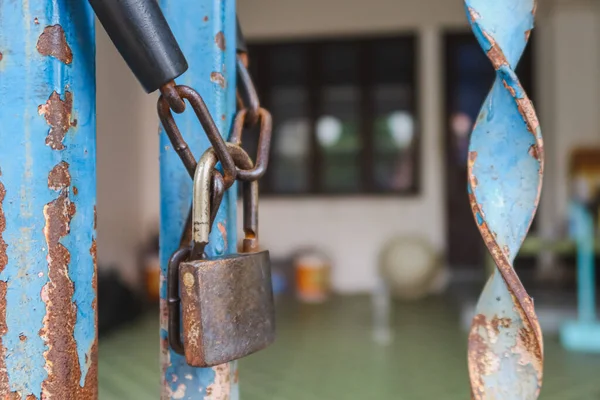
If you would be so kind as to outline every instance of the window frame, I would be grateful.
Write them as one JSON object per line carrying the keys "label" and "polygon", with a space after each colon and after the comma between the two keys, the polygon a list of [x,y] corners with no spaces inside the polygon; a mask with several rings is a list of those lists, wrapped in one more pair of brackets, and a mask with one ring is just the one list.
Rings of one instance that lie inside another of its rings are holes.
{"label": "window frame", "polygon": [[[418,35],[412,31],[392,34],[378,35],[363,35],[359,37],[344,37],[301,40],[267,41],[249,41],[248,45],[251,69],[261,102],[268,110],[270,101],[269,94],[269,68],[268,64],[269,50],[276,47],[288,45],[305,46],[307,54],[308,72],[307,88],[308,96],[308,104],[307,115],[310,126],[309,137],[308,190],[284,192],[275,190],[273,183],[267,178],[276,164],[270,163],[266,178],[260,180],[261,196],[271,198],[305,198],[416,197],[421,195],[421,145],[422,141],[421,116],[419,105],[418,48]],[[361,147],[358,159],[359,164],[360,190],[327,191],[321,183],[319,172],[322,168],[324,156],[317,141],[316,125],[319,115],[320,100],[319,93],[326,86],[321,84],[319,77],[320,71],[320,61],[319,52],[323,47],[340,44],[353,44],[358,50],[357,62],[358,74],[357,88],[360,94],[358,109],[359,138]],[[412,186],[404,190],[391,190],[376,187],[374,177],[375,160],[374,145],[374,124],[376,116],[372,99],[372,88],[377,82],[370,78],[375,65],[372,61],[373,45],[387,41],[401,43],[413,59],[408,64],[407,70],[399,73],[407,73],[412,92],[408,109],[414,117],[414,137],[411,144],[412,158]],[[258,60],[259,67],[251,68]]]}

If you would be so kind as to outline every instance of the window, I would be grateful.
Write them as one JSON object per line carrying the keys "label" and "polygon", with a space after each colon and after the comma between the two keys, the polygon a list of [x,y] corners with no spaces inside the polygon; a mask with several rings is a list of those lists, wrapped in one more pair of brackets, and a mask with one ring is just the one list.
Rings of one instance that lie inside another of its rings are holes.
{"label": "window", "polygon": [[[287,43],[254,44],[250,46],[250,67],[262,102],[273,114],[273,136],[269,170],[261,182],[261,193],[275,195],[414,194],[418,189],[417,153],[419,140],[415,92],[415,39],[408,37]],[[256,130],[244,133],[244,146],[256,144]]]}

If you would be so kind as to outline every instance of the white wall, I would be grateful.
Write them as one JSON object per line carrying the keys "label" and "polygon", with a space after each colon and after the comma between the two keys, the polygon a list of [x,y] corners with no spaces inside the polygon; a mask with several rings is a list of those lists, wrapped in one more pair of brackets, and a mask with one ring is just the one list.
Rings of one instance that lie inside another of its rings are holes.
{"label": "white wall", "polygon": [[600,79],[600,3],[592,1],[570,1],[558,1],[553,11],[544,16],[544,29],[551,41],[551,47],[546,46],[544,60],[547,64],[538,63],[548,73],[547,80],[538,84],[543,92],[542,98],[547,109],[542,109],[542,128],[546,141],[547,154],[546,158],[547,170],[542,210],[546,226],[545,231],[550,235],[560,234],[563,229],[569,191],[568,182],[570,155],[572,148],[583,146],[600,146],[600,140]]}
{"label": "white wall", "polygon": [[98,235],[97,242],[99,264],[104,267],[111,265],[120,267],[130,281],[134,278],[135,266],[135,255],[134,248],[138,245],[142,232],[139,225],[142,217],[139,212],[140,192],[142,188],[139,165],[141,153],[137,148],[142,144],[139,137],[145,112],[140,101],[143,97],[144,93],[98,22],[97,27],[97,164],[98,190],[97,201]]}
{"label": "white wall", "polygon": [[330,35],[391,32],[428,26],[448,27],[465,26],[466,22],[462,1],[436,0],[308,0],[301,1],[289,0],[238,0],[238,13],[246,36],[250,39],[290,38]]}
{"label": "white wall", "polygon": [[[333,283],[338,292],[353,292],[367,290],[374,284],[377,253],[385,240],[394,234],[422,235],[442,252],[445,244],[444,175],[443,167],[442,74],[441,35],[445,29],[467,28],[461,0],[304,0],[238,0],[238,9],[247,39],[274,39],[334,35],[376,34],[411,30],[419,33],[419,56],[422,68],[419,72],[422,168],[421,172],[422,194],[416,198],[288,199],[264,199],[261,204],[261,240],[276,256],[285,255],[303,245],[320,244],[333,258],[335,269]],[[155,97],[144,94],[112,46],[98,25],[98,168],[99,262],[119,261],[132,280],[135,271],[133,247],[150,229],[156,229],[159,209],[157,118],[155,114]],[[597,109],[600,104],[598,81],[600,69],[598,8],[592,8],[593,1],[559,0],[556,6],[542,0],[538,19],[537,44],[537,66],[538,108],[547,145],[547,168],[545,189],[540,218],[546,233],[555,230],[557,217],[563,214],[566,201],[566,171],[568,151],[573,144],[599,143]]]}

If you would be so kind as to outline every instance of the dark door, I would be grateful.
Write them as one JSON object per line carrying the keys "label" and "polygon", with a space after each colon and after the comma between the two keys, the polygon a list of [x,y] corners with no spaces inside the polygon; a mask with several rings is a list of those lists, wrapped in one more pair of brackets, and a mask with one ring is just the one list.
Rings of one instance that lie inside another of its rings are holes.
{"label": "dark door", "polygon": [[[483,264],[484,246],[473,219],[467,194],[467,162],[469,138],[474,122],[494,80],[495,75],[491,64],[471,32],[451,33],[445,35],[445,57],[446,61],[445,76],[446,104],[445,108],[446,164],[446,199],[448,263],[455,268],[464,268],[479,267]],[[532,52],[530,43],[519,65],[517,72],[522,84],[529,95],[533,98],[532,83]]]}

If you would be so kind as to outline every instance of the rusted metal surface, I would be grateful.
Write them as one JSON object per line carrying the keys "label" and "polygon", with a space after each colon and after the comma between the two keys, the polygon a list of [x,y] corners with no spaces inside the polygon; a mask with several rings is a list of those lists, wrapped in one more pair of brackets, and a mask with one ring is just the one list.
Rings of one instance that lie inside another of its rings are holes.
{"label": "rusted metal surface", "polygon": [[[214,150],[210,149],[200,158],[194,179],[193,198],[192,250],[189,254],[191,260],[180,263],[188,254],[178,250],[170,261],[168,286],[169,304],[169,343],[178,353],[183,350],[188,364],[197,367],[213,366],[241,358],[264,348],[273,342],[275,333],[274,308],[268,252],[254,253],[257,249],[258,214],[258,181],[245,182],[244,213],[244,250],[253,253],[208,258],[203,258],[204,249],[209,242],[211,205],[211,176],[218,173],[214,169],[218,161]],[[239,146],[228,144],[237,166],[246,169],[252,169],[251,159]],[[181,306],[183,326],[183,346],[179,338],[179,302]],[[181,302],[176,298],[180,292]]]}
{"label": "rusted metal surface", "polygon": [[171,109],[177,113],[182,113],[186,107],[184,99],[179,95],[176,85],[174,81],[170,81],[165,84],[160,88],[160,92],[168,104]]}
{"label": "rusted metal surface", "polygon": [[70,178],[68,170],[64,170],[68,179],[61,181],[51,181],[51,177],[56,177],[60,175],[54,172],[60,168],[60,164],[51,170],[48,180],[48,187],[60,192],[59,196],[46,205],[43,211],[46,222],[44,233],[48,250],[48,282],[42,289],[42,300],[46,305],[46,313],[40,335],[44,341],[47,348],[44,356],[49,377],[43,382],[43,396],[55,396],[59,398],[68,398],[69,394],[77,391],[78,383],[77,374],[79,370],[71,371],[72,366],[79,364],[74,336],[74,328],[77,310],[72,301],[74,290],[73,282],[69,279],[68,266],[71,260],[70,251],[59,241],[69,234],[71,220],[76,210],[75,204],[70,201],[67,189],[70,184]]}
{"label": "rusted metal surface", "polygon": [[[231,378],[235,363],[215,368],[195,368],[188,365],[184,357],[169,349],[167,336],[168,320],[168,306],[166,300],[166,276],[168,259],[179,246],[181,233],[189,210],[191,195],[191,178],[195,169],[195,159],[192,155],[184,167],[165,132],[161,130],[160,158],[161,190],[161,230],[160,234],[162,275],[161,304],[161,348],[162,382],[161,399],[238,400],[237,383]],[[215,35],[222,31],[227,43],[233,43],[235,32],[235,2],[216,0],[161,0],[160,4],[185,55],[190,61],[190,69],[177,80],[195,88],[204,99],[208,110],[213,117],[218,132],[225,134],[229,133],[235,110],[235,85],[222,85],[211,81],[211,73],[218,72],[228,81],[234,81],[232,74],[235,70],[235,49],[229,45],[224,52],[215,41]],[[206,253],[211,256],[236,252],[236,194],[233,189],[225,194],[214,224],[225,226],[229,239],[226,243],[220,229],[213,229]],[[200,156],[211,144],[204,133],[197,116],[189,111],[172,117],[178,126],[186,129],[182,132],[192,153]],[[230,175],[235,177],[235,170]]]}
{"label": "rusted metal surface", "polygon": [[95,103],[93,15],[85,2],[60,2],[49,8],[46,1],[31,0],[27,2],[0,2],[0,38],[5,56],[2,64],[0,96],[0,198],[0,399],[21,399],[97,400],[96,343],[95,232],[94,219],[95,187]]}
{"label": "rusted metal surface", "polygon": [[72,126],[76,126],[76,121],[71,120],[73,101],[71,92],[65,91],[64,101],[56,91],[53,91],[46,103],[38,107],[38,113],[44,117],[51,128],[48,132],[46,139],[46,144],[54,150],[64,150],[65,148],[63,141],[67,132]]}
{"label": "rusted metal surface", "polygon": [[[39,53],[45,56],[52,56],[66,64],[71,64],[73,60],[73,55],[70,47],[67,42],[65,33],[62,26],[58,24],[50,26],[47,26],[39,37],[36,47]],[[39,21],[34,23],[39,23]]]}
{"label": "rusted metal surface", "polygon": [[542,384],[543,354],[542,335],[532,301],[514,270],[513,261],[530,227],[538,205],[542,183],[544,153],[540,127],[533,106],[514,72],[527,43],[533,25],[535,10],[535,0],[505,0],[497,3],[484,0],[465,0],[468,19],[481,46],[487,54],[496,72],[496,80],[484,104],[471,137],[468,165],[469,196],[474,217],[484,241],[496,264],[497,268],[485,287],[478,303],[469,336],[468,359],[473,399],[498,399],[533,400],[538,398]]}
{"label": "rusted metal surface", "polygon": [[224,33],[221,31],[219,31],[215,36],[215,42],[220,50],[225,51],[226,49],[226,42]]}
{"label": "rusted metal surface", "polygon": [[246,108],[247,115],[245,118],[245,125],[250,126],[255,125],[258,121],[259,117],[260,101],[255,86],[247,68],[248,62],[248,58],[246,53],[238,53],[237,60],[237,66],[236,70],[237,74],[237,92],[238,108],[241,110]]}
{"label": "rusted metal surface", "polygon": [[[215,150],[223,169],[223,176],[227,189],[232,185],[236,177],[236,171],[233,159],[227,150],[225,142],[221,135],[220,130],[215,121],[212,117],[208,107],[199,93],[190,87],[186,86],[176,86],[175,89],[180,98],[188,100],[194,112],[204,131],[203,135],[208,139],[211,145]],[[168,101],[174,97],[170,88],[159,99],[157,107],[162,126],[166,133],[174,150],[179,156],[190,176],[194,176],[197,163],[192,151],[184,139],[175,120]]]}
{"label": "rusted metal surface", "polygon": [[187,363],[196,366],[212,366],[243,357],[266,347],[274,341],[274,311],[270,277],[269,254],[265,252],[233,255],[185,262],[180,265],[180,280],[183,328],[183,341]]}
{"label": "rusted metal surface", "polygon": [[[260,128],[257,148],[257,152],[254,166],[247,169],[237,167],[237,179],[245,181],[254,181],[260,179],[266,172],[268,165],[272,132],[272,118],[270,113],[264,108],[258,108],[257,113],[260,124]],[[233,129],[229,141],[241,147],[242,144],[242,135],[248,118],[251,118],[250,109],[242,109],[237,113],[234,123]]]}
{"label": "rusted metal surface", "polygon": [[217,84],[222,88],[225,89],[227,85],[227,81],[225,77],[221,72],[216,72],[216,71],[211,73],[210,78],[211,81]]}

